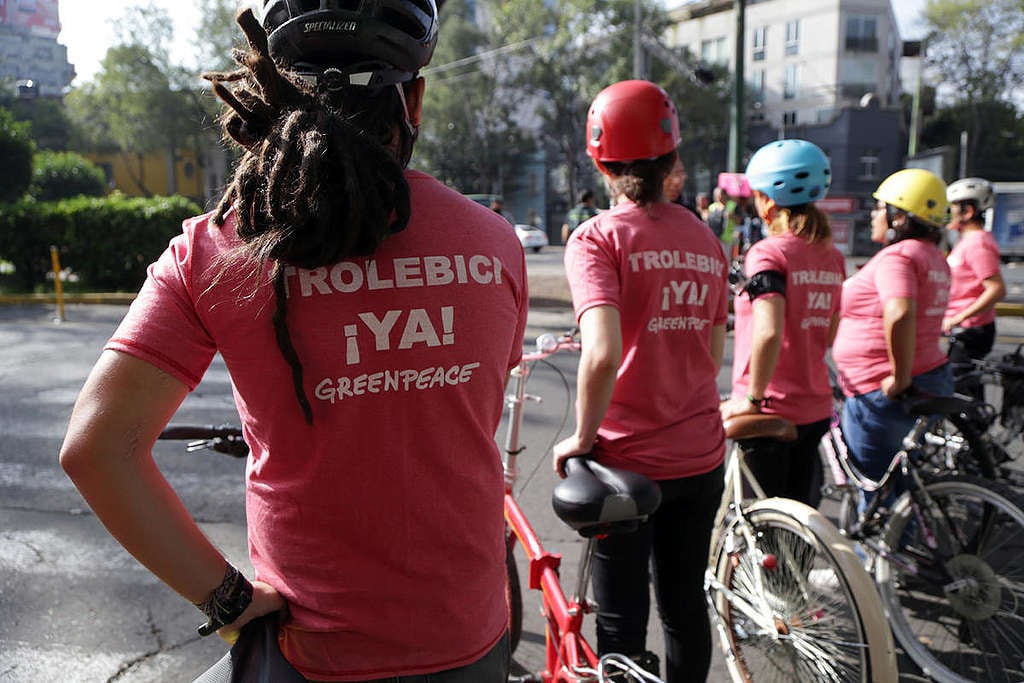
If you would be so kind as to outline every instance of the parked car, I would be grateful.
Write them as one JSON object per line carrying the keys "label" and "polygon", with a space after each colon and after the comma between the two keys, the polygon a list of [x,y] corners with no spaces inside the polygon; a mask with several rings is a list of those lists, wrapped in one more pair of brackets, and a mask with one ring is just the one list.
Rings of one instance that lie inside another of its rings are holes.
{"label": "parked car", "polygon": [[540,252],[542,248],[549,245],[549,240],[544,230],[539,227],[527,224],[515,224],[514,226],[517,236],[525,250],[530,249],[535,253]]}

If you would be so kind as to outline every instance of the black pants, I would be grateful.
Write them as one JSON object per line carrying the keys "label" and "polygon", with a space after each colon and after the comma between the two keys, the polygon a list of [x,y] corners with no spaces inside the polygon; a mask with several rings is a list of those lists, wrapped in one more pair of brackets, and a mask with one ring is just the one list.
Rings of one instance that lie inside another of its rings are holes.
{"label": "black pants", "polygon": [[982,388],[978,379],[971,371],[973,367],[971,361],[984,359],[993,347],[996,333],[995,321],[984,326],[967,328],[959,328],[951,336],[948,355],[954,373],[955,391],[979,399],[983,399]]}
{"label": "black pants", "polygon": [[[225,656],[192,683],[308,683],[306,679],[287,662],[278,645],[279,615],[271,614],[254,620],[244,627],[238,640]],[[363,683],[506,683],[509,675],[510,659],[510,647],[509,636],[507,631],[492,649],[475,662],[461,667],[430,674],[375,679]]]}
{"label": "black pants", "polygon": [[720,466],[709,473],[692,477],[658,482],[662,493],[662,502],[656,513],[634,533],[608,536],[598,541],[594,558],[592,581],[594,595],[598,603],[597,624],[598,650],[600,654],[615,652],[631,656],[641,655],[646,649],[646,634],[650,609],[649,586],[652,567],[656,599],[663,627],[666,653],[666,683],[705,682],[710,666],[712,641],[703,584],[714,517],[721,500],[724,484],[724,468]]}
{"label": "black pants", "polygon": [[829,427],[829,419],[797,426],[797,441],[787,442],[764,438],[742,440],[738,442],[744,454],[748,467],[768,497],[782,497],[797,500],[816,508],[820,502],[823,479],[822,465],[818,450],[818,444]]}

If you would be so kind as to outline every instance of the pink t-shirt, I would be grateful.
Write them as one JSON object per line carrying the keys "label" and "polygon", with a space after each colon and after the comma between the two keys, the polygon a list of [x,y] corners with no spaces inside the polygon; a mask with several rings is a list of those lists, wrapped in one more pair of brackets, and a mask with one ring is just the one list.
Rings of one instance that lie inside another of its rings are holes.
{"label": "pink t-shirt", "polygon": [[404,231],[386,240],[374,255],[310,271],[287,268],[288,326],[303,369],[303,383],[315,420],[307,426],[293,389],[291,372],[276,345],[271,319],[276,304],[266,278],[254,285],[247,264],[234,264],[217,279],[237,241],[233,214],[222,229],[203,216],[190,220],[149,272],[148,280],[107,347],[149,361],[194,389],[217,351],[227,364],[246,440],[253,451],[246,472],[246,504],[250,555],[258,579],[272,584],[288,601],[291,616],[281,635],[284,654],[308,679],[341,681],[417,674],[465,665],[486,654],[506,629],[503,475],[494,435],[500,419],[507,373],[521,356],[528,301],[523,250],[507,221],[423,174],[408,171],[413,219]]}
{"label": "pink t-shirt", "polygon": [[[831,320],[839,310],[845,271],[845,258],[832,244],[810,244],[804,239],[788,233],[766,238],[753,245],[743,261],[748,278],[762,271],[776,271],[783,274],[786,280],[785,313],[782,345],[777,364],[764,394],[772,399],[762,412],[779,414],[801,425],[829,418],[832,406],[831,391],[825,359]],[[732,396],[746,397],[749,388],[751,350],[753,330],[753,303],[745,292],[734,298],[735,326]],[[782,295],[773,293],[761,295],[766,298]]]}
{"label": "pink t-shirt", "polygon": [[[969,307],[985,291],[981,281],[1001,274],[999,247],[991,233],[983,230],[972,230],[963,234],[947,258],[951,273],[950,298],[946,313],[947,317],[955,315]],[[996,313],[994,308],[964,320],[960,325],[964,327],[980,327],[995,321]]]}
{"label": "pink t-shirt", "polygon": [[840,386],[847,396],[859,395],[878,390],[882,379],[892,373],[885,340],[883,322],[883,305],[892,298],[910,298],[916,300],[916,333],[914,357],[911,373],[916,376],[942,365],[948,359],[939,344],[942,321],[948,299],[950,275],[943,253],[935,244],[917,239],[905,239],[882,249],[845,283],[843,288],[840,327],[831,353],[838,370]]}
{"label": "pink t-shirt", "polygon": [[720,243],[708,227],[682,206],[663,202],[643,209],[627,201],[591,219],[574,231],[566,247],[565,263],[577,319],[592,306],[611,305],[620,311],[623,353],[611,402],[600,427],[594,453],[602,463],[635,471],[657,480],[694,476],[715,469],[724,459],[724,432],[718,407],[717,373],[710,351],[712,327],[726,323],[728,304],[727,269]]}

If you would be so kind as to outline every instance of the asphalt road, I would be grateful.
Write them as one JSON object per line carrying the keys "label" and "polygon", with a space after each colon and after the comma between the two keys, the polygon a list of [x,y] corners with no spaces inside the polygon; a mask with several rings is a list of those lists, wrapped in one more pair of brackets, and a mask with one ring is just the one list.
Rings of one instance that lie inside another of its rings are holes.
{"label": "asphalt road", "polygon": [[[215,638],[198,638],[199,612],[151,576],[113,541],[88,509],[57,463],[57,455],[74,399],[105,342],[126,309],[116,305],[68,305],[64,322],[55,324],[53,305],[9,305],[0,307],[0,452],[0,683],[37,683],[43,681],[136,683],[189,681],[218,659],[227,646]],[[528,389],[545,401],[528,409],[523,435],[528,447],[520,459],[519,499],[546,548],[563,555],[562,576],[568,590],[574,585],[577,559],[584,543],[556,519],[550,508],[550,494],[555,480],[548,463],[549,446],[571,425],[561,422],[572,404],[576,359],[566,354],[552,360],[556,370],[540,367]],[[205,531],[236,565],[246,568],[242,462],[208,452],[186,454],[179,443],[158,443],[155,456],[164,472]],[[538,304],[531,314],[528,340],[545,331],[562,331],[572,325],[572,315],[558,291],[560,248],[527,257]],[[226,371],[218,358],[199,387],[186,400],[174,422],[216,424],[237,421]],[[542,665],[543,637],[537,594],[527,594],[524,639],[514,658],[517,664],[532,670]],[[1000,349],[1024,336],[1024,318],[1000,320]],[[656,617],[652,617],[650,649],[662,651]],[[718,653],[710,681],[727,680]],[[719,388],[728,389],[729,349]],[[541,301],[541,285],[552,290]]]}

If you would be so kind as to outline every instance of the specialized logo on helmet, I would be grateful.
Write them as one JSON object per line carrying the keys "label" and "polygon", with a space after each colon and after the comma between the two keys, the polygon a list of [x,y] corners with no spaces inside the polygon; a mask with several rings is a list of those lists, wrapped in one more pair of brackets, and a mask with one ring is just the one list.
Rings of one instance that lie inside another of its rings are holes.
{"label": "specialized logo on helmet", "polygon": [[314,21],[306,22],[303,26],[303,33],[322,32],[353,32],[357,30],[358,22],[354,21],[329,21]]}

